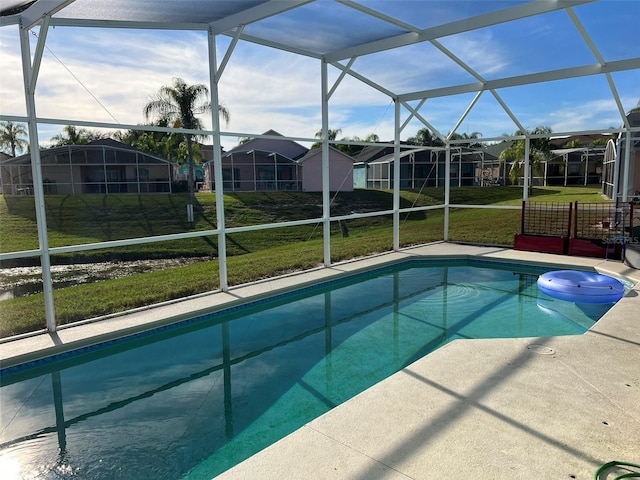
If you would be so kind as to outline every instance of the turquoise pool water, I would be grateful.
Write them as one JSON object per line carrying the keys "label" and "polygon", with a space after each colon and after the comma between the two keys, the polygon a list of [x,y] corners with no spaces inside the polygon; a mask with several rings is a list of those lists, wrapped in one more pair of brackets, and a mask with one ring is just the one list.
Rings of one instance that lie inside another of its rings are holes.
{"label": "turquoise pool water", "polygon": [[537,291],[536,279],[545,270],[518,266],[457,261],[409,263],[310,288],[169,327],[24,366],[2,370],[0,380],[0,471],[3,479],[210,479],[426,354],[454,339],[568,335],[583,334],[611,305],[582,305],[552,299]]}

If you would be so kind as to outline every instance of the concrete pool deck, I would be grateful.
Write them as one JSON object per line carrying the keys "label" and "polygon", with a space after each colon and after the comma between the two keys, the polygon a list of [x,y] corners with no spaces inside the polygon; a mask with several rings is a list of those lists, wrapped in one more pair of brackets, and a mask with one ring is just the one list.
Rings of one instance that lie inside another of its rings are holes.
{"label": "concrete pool deck", "polygon": [[509,479],[592,479],[599,465],[614,460],[640,463],[640,286],[640,272],[616,261],[525,252],[496,247],[479,247],[445,243],[437,243],[230,289],[227,293],[213,293],[88,324],[59,330],[55,335],[43,334],[0,344],[0,362],[3,367],[160,324],[215,307],[273,293],[278,290],[417,256],[458,257],[463,256],[516,262],[596,268],[600,272],[630,279],[637,285],[588,332],[582,336],[454,341],[346,402],[218,477],[225,480],[243,479],[422,479],[445,478]]}

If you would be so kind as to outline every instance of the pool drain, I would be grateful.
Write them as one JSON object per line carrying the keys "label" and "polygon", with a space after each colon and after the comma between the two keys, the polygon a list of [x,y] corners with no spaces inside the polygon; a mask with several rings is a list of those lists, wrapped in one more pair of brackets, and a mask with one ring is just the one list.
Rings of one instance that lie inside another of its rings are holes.
{"label": "pool drain", "polygon": [[554,349],[551,348],[544,345],[538,344],[532,344],[528,345],[527,349],[533,352],[533,353],[545,355],[551,355],[556,353]]}

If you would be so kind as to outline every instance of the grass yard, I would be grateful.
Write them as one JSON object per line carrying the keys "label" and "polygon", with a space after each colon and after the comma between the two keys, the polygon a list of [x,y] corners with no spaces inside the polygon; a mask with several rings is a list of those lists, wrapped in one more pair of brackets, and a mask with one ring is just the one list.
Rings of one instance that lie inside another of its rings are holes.
{"label": "grass yard", "polygon": [[[57,321],[63,324],[213,290],[219,288],[216,236],[167,242],[157,242],[110,249],[92,250],[52,257],[52,263],[78,263],[158,258],[199,257],[208,260],[188,265],[133,275],[123,274],[121,278],[54,289]],[[197,194],[196,222],[192,228],[186,221],[187,195],[139,195],[49,196],[45,198],[49,243],[53,247],[212,229],[216,226],[215,196],[209,193]],[[236,285],[321,265],[323,261],[322,226],[317,224],[227,234],[229,284]],[[322,217],[322,198],[320,193],[285,192],[225,194],[226,227],[233,227]],[[450,215],[450,241],[511,246],[520,223],[520,210],[453,208]],[[332,222],[331,260],[335,262],[392,250],[393,226],[391,215]],[[0,204],[0,249],[3,253],[36,249],[38,244],[33,197],[4,197]],[[0,337],[45,328],[43,294],[35,294],[3,301],[0,305]],[[404,247],[443,239],[444,211],[439,209],[400,214],[400,244]],[[354,212],[391,210],[394,196],[388,191],[357,190],[332,196],[331,215],[345,215]],[[517,187],[451,188],[451,204],[521,205],[522,189]],[[534,201],[559,202],[604,202],[598,187],[543,188],[535,187],[529,197]],[[401,191],[401,208],[442,205],[445,190],[432,188],[421,191]],[[36,256],[25,263],[38,262]]]}

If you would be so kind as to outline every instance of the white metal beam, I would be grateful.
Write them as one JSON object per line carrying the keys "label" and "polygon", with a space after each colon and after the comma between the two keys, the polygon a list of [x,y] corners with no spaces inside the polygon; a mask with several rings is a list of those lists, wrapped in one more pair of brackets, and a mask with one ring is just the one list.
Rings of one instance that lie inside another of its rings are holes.
{"label": "white metal beam", "polygon": [[436,135],[443,143],[446,143],[447,141],[446,137],[439,132],[439,130],[434,127],[421,115],[412,107],[406,103],[403,102],[402,105],[411,113],[417,118],[426,126],[430,129],[432,133]]}
{"label": "white metal beam", "polygon": [[58,27],[80,27],[93,28],[116,29],[121,28],[125,29],[156,30],[196,30],[207,31],[210,25],[206,23],[154,22],[144,21],[114,20],[92,19],[81,19],[58,17],[53,17],[51,21],[51,26]]}
{"label": "white metal beam", "polygon": [[213,136],[213,157],[216,206],[216,215],[218,251],[219,286],[222,291],[228,291],[228,285],[227,260],[223,183],[222,160],[220,126],[220,120],[218,86],[219,74],[217,67],[216,44],[216,36],[211,29],[208,33],[208,45],[210,80],[211,102],[211,113]]}
{"label": "white metal beam", "polygon": [[346,69],[342,70],[339,76],[336,80],[331,88],[326,96],[330,99],[333,94],[339,85],[350,70],[354,63],[357,58],[358,57],[353,57],[348,63],[345,68]]}
{"label": "white metal beam", "polygon": [[566,11],[574,25],[575,26],[585,42],[596,58],[600,65],[604,65],[606,62],[593,41],[575,13],[572,8],[568,8],[564,11]]}
{"label": "white metal beam", "polygon": [[630,129],[630,124],[627,116],[618,93],[614,82],[611,74],[607,73],[606,76],[608,83],[620,114],[624,125],[626,129]]}
{"label": "white metal beam", "polygon": [[401,101],[408,101],[426,98],[442,97],[485,90],[491,90],[561,80],[628,70],[640,69],[640,57],[609,62],[604,65],[597,64],[573,67],[504,78],[475,83],[465,84],[421,91],[400,95]]}
{"label": "white metal beam", "polygon": [[[136,124],[121,124],[68,119],[62,119],[46,117],[36,117],[37,122],[41,124],[62,125],[60,126],[70,125],[94,128],[104,128],[120,130],[152,131],[170,133],[191,133],[195,135],[213,135],[213,130],[190,130],[186,129]],[[554,132],[552,136],[567,136],[585,134],[597,134],[602,133],[615,134],[626,131],[640,132],[640,127],[620,128],[611,127],[602,129],[562,131]],[[240,131],[221,131],[221,135],[227,137],[246,137],[282,140],[282,136],[266,135]],[[0,114],[0,121],[28,122],[28,117],[22,116]],[[512,136],[508,137],[501,136],[497,137],[483,137],[483,141],[501,141],[507,139],[516,140],[525,138],[521,136]],[[292,141],[314,143],[319,139],[310,137],[289,137],[285,137]],[[428,127],[432,128],[424,118],[418,114],[418,119]],[[402,104],[411,112],[415,112],[414,108],[407,104]],[[451,140],[452,144],[467,142],[464,140]],[[530,138],[549,137],[545,135],[531,135]],[[363,146],[367,142],[347,142]]]}
{"label": "white metal beam", "polygon": [[[271,0],[225,18],[211,23],[187,22],[180,23],[167,21],[158,22],[146,21],[113,20],[99,19],[80,19],[57,17],[52,18],[52,26],[110,28],[188,30],[200,30],[207,31],[212,27],[216,34],[223,33],[241,25],[246,25],[298,7],[315,0],[291,0],[285,1]],[[63,4],[57,11],[75,0],[54,0]],[[33,17],[38,16],[35,11]],[[44,16],[45,12],[39,16]],[[40,4],[45,2],[36,2]]]}
{"label": "white metal beam", "polygon": [[19,25],[20,21],[20,15],[16,14],[12,15],[6,16],[0,16],[0,27],[8,26],[13,25]]}
{"label": "white metal beam", "polygon": [[530,181],[530,172],[531,168],[530,157],[530,138],[528,135],[525,139],[525,149],[524,168],[523,191],[523,201],[528,201]]}
{"label": "white metal beam", "polygon": [[476,95],[463,114],[455,125],[451,130],[447,136],[447,141],[450,141],[452,136],[454,135],[456,131],[464,120],[468,115],[479,99],[483,92],[481,91],[476,94]]}
{"label": "white metal beam", "polygon": [[[227,49],[223,58],[215,73],[216,73],[215,81],[216,85],[219,81],[222,74],[236,46],[238,41],[241,34],[244,29],[244,25],[240,25],[234,33],[232,41]],[[208,35],[214,35],[212,28]]]}
{"label": "white metal beam", "polygon": [[[487,81],[477,72],[469,66],[458,57],[436,40],[432,40],[429,42],[480,82],[486,85]],[[571,8],[567,8],[566,10],[571,19],[590,48],[601,66],[606,63],[577,17]],[[494,97],[517,126],[519,130],[524,131],[524,128],[517,118],[494,89],[489,89]],[[625,115],[610,74],[606,74],[619,110],[626,126],[628,126],[628,121]]]}
{"label": "white metal beam", "polygon": [[326,61],[321,60],[321,96],[322,132],[321,140],[322,190],[322,201],[323,209],[322,213],[323,223],[323,248],[324,266],[327,267],[331,266],[330,231],[330,182],[328,128],[328,66]]}
{"label": "white metal beam", "polygon": [[[622,141],[617,140],[615,143],[616,150],[615,157],[614,165],[613,188],[611,198],[614,202],[617,201],[620,191],[620,171],[621,163],[620,159],[621,157]],[[629,136],[627,133],[627,137]]]}
{"label": "white metal beam", "polygon": [[[350,0],[336,0],[341,3],[368,14],[411,32],[420,33],[420,30],[414,26],[382,14]],[[486,80],[477,72],[463,61],[457,56],[438,41],[434,39],[429,42],[480,82],[486,83]],[[515,116],[496,92],[492,89],[491,92],[496,99],[520,130],[524,131],[524,128]],[[481,92],[479,92],[469,109],[465,113],[458,123],[447,138],[450,139],[451,135],[456,131],[460,124],[467,115],[479,97]],[[408,117],[400,128],[402,132],[406,126],[414,116],[413,111]],[[417,113],[427,99],[423,98],[415,110]]]}
{"label": "white metal beam", "polygon": [[409,24],[398,19],[382,13],[352,0],[335,0],[339,3],[351,8],[362,12],[410,32],[419,33],[422,31],[413,25]]}
{"label": "white metal beam", "polygon": [[519,131],[523,132],[526,130],[519,120],[495,90],[491,90],[492,94],[496,100],[502,107],[507,114],[518,128]]}
{"label": "white metal beam", "polygon": [[240,38],[241,40],[264,46],[295,54],[319,59],[323,58],[320,53],[305,49],[292,45],[265,39],[244,33]]}
{"label": "white metal beam", "polygon": [[46,213],[40,154],[40,148],[38,142],[38,128],[36,118],[36,105],[34,92],[30,90],[31,80],[33,76],[29,38],[30,32],[25,28],[20,28],[20,45],[21,49],[25,99],[28,119],[27,125],[28,129],[31,155],[31,163],[34,198],[42,276],[46,325],[48,332],[54,332],[56,328],[56,323],[51,270]]}
{"label": "white metal beam", "polygon": [[[57,18],[51,18],[51,26],[62,27],[87,27],[111,29],[119,28],[149,30],[203,31],[209,31],[210,25],[206,23],[178,23],[162,22],[94,20]],[[291,53],[319,59],[323,56],[320,53],[305,49],[296,46],[262,38],[244,33],[240,36],[240,40],[260,45]],[[221,34],[233,37],[233,33],[228,30]]]}
{"label": "white metal beam", "polygon": [[247,25],[258,21],[298,7],[311,2],[315,0],[289,0],[285,1],[279,0],[272,0],[262,3],[220,20],[210,23],[214,33],[222,33],[241,25]]}
{"label": "white metal beam", "polygon": [[39,23],[47,16],[51,16],[62,9],[75,1],[76,0],[48,0],[46,1],[37,1],[21,14],[21,19],[23,28],[30,29],[34,26]]}
{"label": "white metal beam", "polygon": [[[629,198],[629,188],[631,160],[631,135],[628,131],[625,136],[625,156],[623,166],[622,189],[622,196],[621,201],[624,203],[628,202]],[[615,201],[617,205],[618,197],[617,192],[616,192]],[[620,162],[619,157],[616,163]]]}
{"label": "white metal beam", "polygon": [[415,112],[418,112],[422,107],[427,100],[426,98],[423,98],[415,108],[414,111],[410,111],[410,114],[400,127],[400,131],[403,131],[404,129],[409,123],[413,118],[415,116]]}
{"label": "white metal beam", "polygon": [[33,59],[31,76],[29,84],[29,92],[35,92],[38,77],[45,45],[50,20],[50,16],[46,15],[44,18],[41,25],[38,37],[38,41],[35,50]]}
{"label": "white metal beam", "polygon": [[[574,25],[593,54],[600,65],[605,65],[606,61],[574,11],[570,8],[567,8],[566,11]],[[629,123],[620,99],[612,77],[610,73],[605,74],[615,101],[623,122],[627,128],[629,127]]]}
{"label": "white metal beam", "polygon": [[366,77],[358,73],[353,70],[348,68],[337,62],[332,62],[331,65],[343,71],[346,71],[348,74],[382,93],[383,93],[391,98],[397,97],[397,95],[393,92],[372,81]]}
{"label": "white metal beam", "polygon": [[486,79],[468,65],[452,52],[439,42],[436,40],[431,40],[430,43],[452,60],[477,80],[485,84]]}
{"label": "white metal beam", "polygon": [[394,100],[394,157],[393,172],[394,172],[393,191],[393,250],[397,252],[400,248],[400,178],[401,174],[400,147],[400,102],[396,97]]}
{"label": "white metal beam", "polygon": [[448,241],[449,239],[450,208],[450,193],[451,159],[451,145],[446,142],[445,158],[444,193],[445,191],[444,206],[444,226],[443,237],[444,241]]}
{"label": "white metal beam", "polygon": [[[436,40],[432,40],[430,43],[432,44],[448,57],[479,81],[484,84],[487,83],[486,79],[449,50],[446,47]],[[524,128],[515,116],[495,90],[490,90],[490,91],[496,100],[500,104],[507,114],[518,127],[520,130],[524,131]]]}
{"label": "white metal beam", "polygon": [[327,61],[332,62],[355,56],[360,56],[409,45],[469,31],[545,13],[581,4],[590,3],[596,0],[551,0],[545,1],[528,2],[524,4],[496,11],[422,30],[420,33],[410,32],[363,44],[334,51],[326,54]]}
{"label": "white metal beam", "polygon": [[357,47],[349,47],[337,51],[326,53],[325,58],[331,62],[335,62],[356,56],[360,56],[392,49],[417,43],[424,41],[421,35],[413,32],[409,32],[392,37],[374,41]]}

